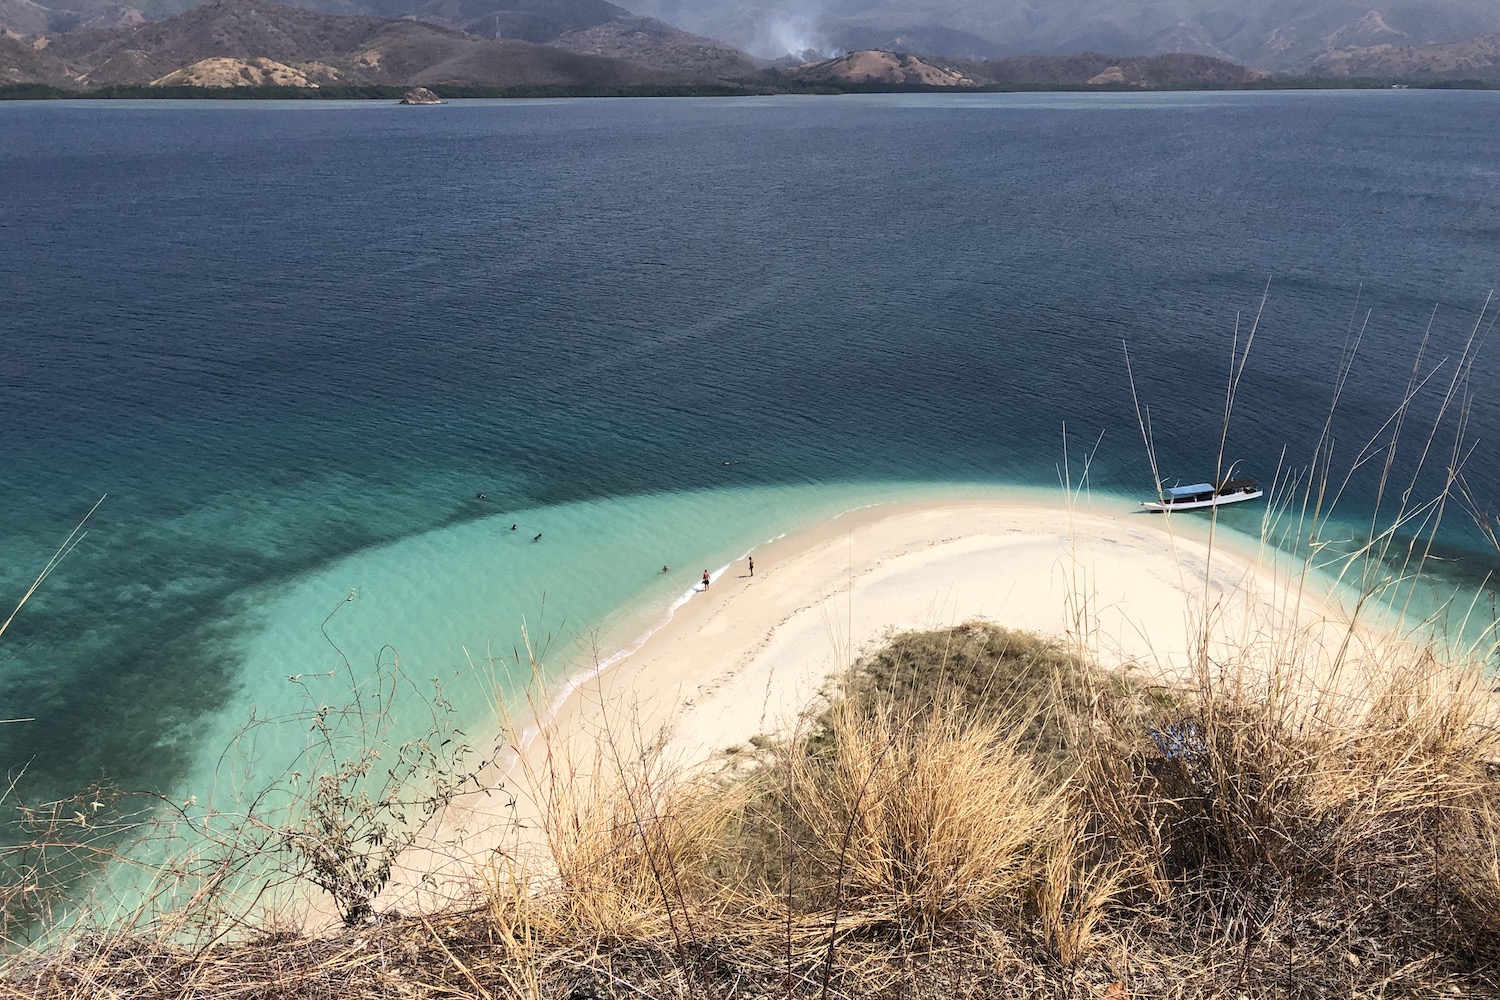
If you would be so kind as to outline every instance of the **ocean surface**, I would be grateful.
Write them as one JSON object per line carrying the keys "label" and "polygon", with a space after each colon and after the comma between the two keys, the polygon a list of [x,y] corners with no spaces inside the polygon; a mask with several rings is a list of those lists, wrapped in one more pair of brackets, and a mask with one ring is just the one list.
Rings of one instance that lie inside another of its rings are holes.
{"label": "ocean surface", "polygon": [[[1334,420],[1336,468],[1358,466],[1336,509],[1351,538],[1369,529],[1383,455],[1360,459],[1366,443],[1381,440],[1415,370],[1425,386],[1405,423],[1392,481],[1404,488],[1455,373],[1467,372],[1424,461],[1439,472],[1452,461],[1455,413],[1464,415],[1465,490],[1480,510],[1500,502],[1498,369],[1484,305],[1500,277],[1500,93],[1387,91],[1254,94],[897,96],[687,100],[462,101],[431,109],[358,102],[0,103],[0,610],[7,613],[76,522],[105,493],[83,539],[0,638],[0,716],[0,762],[39,800],[99,779],[228,802],[295,764],[307,739],[304,711],[399,663],[401,695],[382,702],[404,726],[419,726],[436,677],[464,728],[481,732],[530,675],[528,639],[554,682],[618,652],[663,618],[699,576],[810,520],[897,498],[1008,489],[1057,490],[1061,467],[1088,474],[1094,504],[1128,506],[1154,489],[1125,364],[1124,343],[1164,477],[1191,482],[1212,476],[1234,351],[1265,304],[1239,386],[1225,454],[1264,481],[1310,464],[1352,330],[1363,335]],[[1497,560],[1457,501],[1445,510],[1442,572],[1473,588]],[[252,716],[261,740],[220,756]],[[1225,523],[1254,531],[1261,511],[1228,510]]]}

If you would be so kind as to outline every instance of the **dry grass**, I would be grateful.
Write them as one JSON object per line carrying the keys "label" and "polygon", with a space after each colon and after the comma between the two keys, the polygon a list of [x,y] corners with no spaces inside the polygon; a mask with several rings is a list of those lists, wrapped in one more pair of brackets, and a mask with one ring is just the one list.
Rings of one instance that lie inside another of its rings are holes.
{"label": "dry grass", "polygon": [[1186,736],[1172,752],[1114,733],[1083,786],[1100,820],[1098,835],[1109,850],[1122,852],[1140,868],[1141,886],[1163,910],[1244,948],[1247,966],[1260,954],[1303,979],[1326,973],[1326,955],[1341,956],[1364,976],[1411,977],[1419,985],[1428,965],[1487,966],[1495,959],[1492,910],[1461,901],[1481,899],[1488,890],[1483,866],[1454,865],[1454,858],[1481,858],[1497,792],[1495,763],[1500,752],[1488,690],[1477,675],[1457,672],[1440,680],[1417,664],[1391,665],[1359,696],[1260,698],[1233,685],[1217,685],[1213,697],[1187,691],[1176,714]]}
{"label": "dry grass", "polygon": [[[381,914],[379,900],[409,808],[425,814],[463,782],[444,756],[422,741],[400,747],[394,792],[367,797],[364,748],[320,727],[319,766],[332,775],[290,851],[278,831],[225,843],[302,859],[284,872],[325,886],[351,925],[327,936],[244,932],[239,909],[208,929],[213,891],[193,893],[192,921],[162,919],[156,933],[75,933],[42,953],[13,951],[0,970],[0,998],[568,998],[1235,998],[1500,997],[1500,730],[1494,683],[1479,670],[1396,645],[1358,654],[1362,630],[1354,624],[1328,644],[1274,622],[1246,630],[1243,649],[1227,654],[1204,623],[1189,681],[1150,688],[1129,672],[1109,673],[1044,639],[982,625],[900,636],[853,667],[824,716],[717,773],[687,772],[663,756],[657,735],[605,729],[580,761],[562,744],[522,758],[540,828],[520,830],[479,874],[473,899],[454,913]],[[1460,359],[1428,364],[1425,337],[1397,412],[1360,448],[1343,479],[1334,473],[1335,413],[1361,339],[1355,314],[1337,367],[1334,396],[1310,466],[1279,482],[1261,536],[1307,538],[1306,565],[1332,569],[1358,589],[1358,605],[1410,609],[1389,587],[1422,579],[1447,498],[1461,491],[1494,542],[1494,524],[1462,489],[1471,355],[1491,319],[1485,306]],[[1321,539],[1330,512],[1362,466],[1378,470],[1377,518],[1342,556]],[[71,803],[29,814],[65,867],[95,844],[73,831]],[[19,900],[26,917],[51,911],[26,899],[50,855],[20,847],[0,856],[13,869],[0,901]],[[1216,480],[1228,474],[1223,448],[1258,319],[1234,336]],[[245,851],[214,854],[204,887],[240,867]],[[1425,412],[1431,423],[1418,450],[1397,460],[1398,443]],[[427,776],[442,795],[408,802],[403,791]],[[1137,403],[1142,435],[1158,483],[1149,411]],[[1442,479],[1433,502],[1412,501],[1431,478]],[[1412,405],[1435,387],[1435,407]],[[353,727],[368,737],[357,699]]]}
{"label": "dry grass", "polygon": [[804,910],[847,910],[862,923],[888,924],[925,937],[948,922],[972,919],[1019,902],[1071,819],[1063,789],[1052,788],[1001,721],[967,715],[957,705],[941,706],[920,717],[891,708],[864,714],[844,705],[834,711],[827,746],[810,753],[792,746],[764,779],[766,800],[796,847],[796,866],[783,877],[800,885],[799,899]]}
{"label": "dry grass", "polygon": [[532,778],[548,803],[537,855],[500,853],[485,873],[483,892],[461,913],[381,918],[325,938],[280,934],[187,950],[160,940],[79,938],[63,949],[13,959],[0,980],[0,996],[77,997],[1085,997],[1500,996],[1500,744],[1488,682],[1415,653],[1366,667],[1356,685],[1317,691],[1289,664],[1283,676],[1228,683],[1226,666],[1177,691],[1152,690],[1097,670],[1038,638],[974,625],[902,637],[860,664],[831,708],[801,732],[761,750],[754,764],[707,777],[682,772],[658,753],[659,741],[603,739],[585,768],[559,754]]}
{"label": "dry grass", "polygon": [[[41,954],[14,956],[0,974],[0,997],[409,997],[629,998],[846,997],[1216,998],[1500,996],[1500,731],[1492,683],[1476,668],[1449,665],[1414,647],[1362,648],[1363,628],[1309,642],[1297,626],[1273,621],[1246,628],[1242,648],[1229,653],[1204,622],[1190,679],[1167,688],[1096,668],[1077,650],[983,624],[902,636],[853,667],[824,715],[715,773],[687,772],[662,754],[660,734],[604,728],[578,761],[562,743],[521,758],[538,828],[517,830],[480,873],[473,900],[459,912],[406,916],[378,913],[389,864],[383,845],[406,830],[380,813],[360,840],[336,821],[373,815],[360,796],[358,748],[338,743],[331,815],[298,850],[316,862],[323,844],[341,849],[310,873],[332,882],[348,929],[325,937],[198,934],[193,948],[170,936],[80,937]],[[1270,503],[1263,537],[1274,538],[1290,523],[1314,540],[1341,486],[1330,478],[1332,432],[1326,427],[1313,467],[1301,474],[1302,506]],[[1421,578],[1427,549],[1373,528],[1344,568],[1359,575],[1360,605],[1392,601],[1371,569],[1399,564],[1401,579]],[[1415,471],[1395,521],[1436,531],[1442,505],[1408,507]],[[1355,464],[1383,455],[1382,497],[1394,466],[1401,419],[1387,440],[1371,441]],[[1223,419],[1228,423],[1254,327],[1236,348]],[[1458,366],[1437,414],[1460,408],[1468,368]],[[1331,557],[1312,541],[1308,564]],[[1417,365],[1407,399],[1427,380]],[[1462,467],[1461,433],[1450,468]]]}

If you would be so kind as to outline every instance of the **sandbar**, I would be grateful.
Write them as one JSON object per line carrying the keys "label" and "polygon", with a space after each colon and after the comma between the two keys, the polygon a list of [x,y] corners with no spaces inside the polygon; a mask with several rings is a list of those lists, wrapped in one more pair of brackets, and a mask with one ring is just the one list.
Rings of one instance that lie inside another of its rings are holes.
{"label": "sandbar", "polygon": [[681,767],[717,767],[727,752],[795,726],[839,672],[895,632],[948,626],[980,620],[1052,636],[1110,668],[1143,671],[1168,684],[1217,657],[1283,657],[1288,636],[1299,642],[1343,641],[1348,620],[1328,593],[1315,592],[1301,574],[1288,572],[1257,542],[1217,527],[1201,514],[1146,515],[1124,501],[1083,496],[1051,504],[986,498],[897,503],[860,509],[789,534],[754,551],[754,575],[744,559],[731,565],[629,656],[577,685],[540,718],[506,720],[498,728],[512,752],[480,779],[485,789],[454,801],[405,859],[390,896],[427,907],[458,899],[499,851],[512,858],[542,810],[522,774],[595,759],[601,739],[626,753],[653,740]]}

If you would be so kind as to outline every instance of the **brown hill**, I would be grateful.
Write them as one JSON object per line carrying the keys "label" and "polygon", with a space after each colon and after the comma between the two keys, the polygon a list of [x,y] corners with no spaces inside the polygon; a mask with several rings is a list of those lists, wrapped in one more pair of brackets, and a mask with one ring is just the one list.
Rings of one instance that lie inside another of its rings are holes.
{"label": "brown hill", "polygon": [[522,42],[489,40],[417,21],[323,14],[256,0],[215,0],[178,16],[125,29],[86,29],[46,39],[47,63],[21,65],[18,77],[39,82],[96,84],[218,80],[227,85],[302,77],[313,83],[380,84],[461,84],[494,86],[537,84],[614,86],[685,82],[683,76],[608,58],[578,54]]}
{"label": "brown hill", "polygon": [[954,87],[974,86],[974,81],[952,68],[931,63],[912,55],[876,50],[855,51],[837,58],[808,63],[782,72],[785,77],[806,82],[851,83],[876,83]]}
{"label": "brown hill", "polygon": [[941,86],[1048,86],[1121,85],[1150,87],[1237,86],[1267,78],[1268,74],[1220,59],[1200,55],[1182,54],[1123,58],[1093,52],[1064,56],[1024,56],[982,61],[949,60],[879,51],[862,51],[781,71],[781,76],[805,82],[918,84]]}
{"label": "brown hill", "polygon": [[[1463,46],[1485,47],[1480,36],[1500,31],[1500,3],[1495,0],[916,0],[849,0],[811,5],[802,0],[628,0],[631,11],[606,0],[296,0],[298,6],[322,12],[422,20],[489,38],[553,45],[570,51],[624,57],[655,68],[691,73],[715,65],[723,76],[739,73],[744,50],[769,59],[846,50],[881,50],[925,53],[975,60],[1030,54],[1053,55],[1089,51],[1205,54],[1279,72],[1342,72],[1342,64],[1377,60],[1424,69],[1428,57],[1391,57],[1388,52],[1363,52],[1385,46],[1410,49],[1457,43],[1456,61],[1477,57]],[[0,0],[0,26],[28,36],[107,26],[135,16],[159,19],[190,8],[194,0],[115,0]],[[1436,54],[1436,74],[1449,56]]]}
{"label": "brown hill", "polygon": [[1268,78],[1269,74],[1221,59],[1202,55],[1179,53],[1151,56],[1119,57],[1096,53],[1081,53],[1067,56],[1023,56],[989,60],[969,66],[971,75],[982,82],[999,85],[1037,86],[1121,84],[1148,87],[1237,86]]}
{"label": "brown hill", "polygon": [[49,30],[54,11],[32,0],[0,0],[0,34],[7,30],[19,35],[28,36],[41,34]]}
{"label": "brown hill", "polygon": [[1392,77],[1416,80],[1448,80],[1469,79],[1500,83],[1500,32],[1458,42],[1417,46],[1382,45],[1353,47],[1327,52],[1312,64],[1311,72],[1320,76],[1349,77]]}
{"label": "brown hill", "polygon": [[973,58],[1090,51],[1159,53],[1186,52],[1218,56],[1270,71],[1302,72],[1327,50],[1389,43],[1410,46],[1460,41],[1500,30],[1500,4],[1493,0],[852,0],[815,4],[800,0],[627,0],[632,9],[772,59],[812,48],[821,51],[876,48]]}
{"label": "brown hill", "polygon": [[749,77],[760,71],[765,64],[742,52],[672,28],[654,19],[638,18],[633,23],[615,21],[565,33],[547,43],[549,46],[577,53],[621,59],[659,70],[683,73],[696,77],[731,80]]}
{"label": "brown hill", "polygon": [[415,19],[454,28],[480,37],[546,45],[575,53],[630,60],[646,67],[698,78],[729,79],[756,73],[761,64],[743,53],[708,38],[693,35],[653,18],[642,17],[606,0],[295,0],[295,5],[330,13],[373,14],[386,17]]}
{"label": "brown hill", "polygon": [[337,71],[322,64],[310,63],[292,66],[261,57],[246,59],[223,57],[210,57],[150,82],[158,86],[226,87],[243,86],[275,86],[316,87],[337,81]]}
{"label": "brown hill", "polygon": [[50,33],[55,34],[86,28],[123,27],[141,23],[147,19],[139,8],[121,5],[103,0],[81,0],[80,6],[61,8],[31,0],[0,0],[0,31],[7,30],[26,36],[38,36]]}
{"label": "brown hill", "polygon": [[[492,40],[521,41],[546,45],[577,54],[628,59],[650,69],[694,78],[729,79],[754,74],[762,65],[741,52],[651,18],[640,17],[606,0],[294,0],[294,6],[321,13],[423,21]],[[159,19],[192,8],[194,0],[134,0],[140,7],[122,7],[110,0],[0,0],[0,28],[7,26],[23,35],[70,33],[78,29],[129,26],[144,20],[143,13]]]}
{"label": "brown hill", "polygon": [[974,34],[937,25],[915,24],[891,30],[868,26],[855,26],[841,29],[828,40],[833,48],[850,51],[873,50],[926,53],[950,58],[980,61],[1000,54],[996,45],[992,40]]}
{"label": "brown hill", "polygon": [[46,45],[27,39],[22,39],[9,34],[0,33],[0,84],[8,84],[38,82],[59,77],[65,73],[62,63],[46,50]]}
{"label": "brown hill", "polygon": [[298,5],[325,12],[373,14],[393,18],[412,18],[440,24],[484,37],[547,44],[565,34],[613,22],[640,20],[628,10],[603,0],[299,0]]}

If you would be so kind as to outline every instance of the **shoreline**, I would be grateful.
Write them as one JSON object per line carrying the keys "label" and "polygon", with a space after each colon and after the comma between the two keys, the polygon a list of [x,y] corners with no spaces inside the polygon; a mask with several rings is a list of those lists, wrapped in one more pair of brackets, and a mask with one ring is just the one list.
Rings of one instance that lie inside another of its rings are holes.
{"label": "shoreline", "polygon": [[[647,633],[532,698],[530,712],[497,719],[493,732],[497,762],[478,775],[480,789],[450,802],[403,857],[387,896],[402,908],[448,905],[471,893],[489,856],[541,850],[537,829],[547,795],[533,787],[551,777],[596,780],[602,750],[632,755],[657,747],[672,765],[693,768],[725,759],[725,751],[793,726],[831,678],[892,632],[984,620],[1061,639],[1112,668],[1150,669],[1164,679],[1185,668],[1197,633],[1224,632],[1228,642],[1250,643],[1252,632],[1268,622],[1339,621],[1333,596],[1289,569],[1257,539],[1217,526],[1200,516],[1143,514],[1111,497],[1064,499],[1001,497],[972,493],[859,506],[788,531],[713,571],[712,585],[687,591]],[[747,554],[756,556],[756,574],[747,573]]]}
{"label": "shoreline", "polygon": [[[970,490],[862,504],[793,527],[751,547],[726,563],[708,571],[714,584],[734,566],[761,552],[763,568],[778,546],[787,546],[793,556],[838,534],[841,529],[853,530],[905,513],[982,506],[1044,511],[1052,514],[1079,513],[1050,491],[1033,488],[1009,488],[998,491]],[[538,734],[552,724],[565,705],[578,691],[640,653],[660,632],[677,627],[680,613],[704,592],[699,584],[680,593],[650,625],[587,668],[570,673],[544,690],[546,705],[539,713],[534,703],[519,715],[528,721],[511,749],[523,754]],[[1206,545],[1210,539],[1209,520],[1201,513],[1186,515],[1174,525],[1168,516],[1143,512],[1135,508],[1132,501],[1112,494],[1101,494],[1106,511],[1097,513],[1085,502],[1082,512],[1110,518],[1142,519],[1143,524],[1156,524],[1165,537],[1177,532],[1180,538]],[[1213,533],[1213,545],[1232,557],[1258,565],[1267,561],[1285,563],[1272,571],[1288,574],[1293,561],[1287,554],[1235,529],[1218,526]],[[1326,601],[1332,596],[1325,584],[1314,584],[1312,589]],[[507,727],[500,722],[492,733],[497,741],[507,738]]]}
{"label": "shoreline", "polygon": [[[435,84],[431,88],[444,100],[504,100],[659,99],[663,98],[732,99],[914,95],[937,96],[1054,94],[1079,95],[1357,92],[1398,90],[1489,91],[1500,89],[1500,84],[1476,78],[1430,79],[1407,77],[1307,77],[1279,76],[1264,80],[1211,84],[1043,83],[985,84],[964,87],[828,80],[800,85],[781,82],[602,85],[578,84],[527,84],[479,86]],[[0,101],[180,101],[184,100],[247,101],[310,101],[383,104],[399,101],[412,84],[360,84],[312,86],[264,84],[230,87],[191,84],[159,85],[148,83],[107,84],[81,90],[57,83],[19,82],[0,85]]]}
{"label": "shoreline", "polygon": [[[610,646],[614,651],[585,668],[566,675],[540,692],[546,699],[545,709],[537,712],[532,704],[519,715],[528,720],[512,750],[523,754],[539,733],[546,728],[576,691],[634,656],[662,630],[671,628],[682,610],[704,591],[701,584],[694,584],[671,600],[665,609],[630,639]],[[944,502],[935,496],[921,499],[881,500],[848,508],[830,516],[824,515],[790,528],[748,548],[728,562],[707,570],[714,584],[737,563],[743,562],[773,545],[831,526],[845,518],[869,511],[887,511],[906,506],[923,508]],[[1029,491],[1023,488],[1009,488],[992,496],[978,491],[956,494],[957,502],[994,503],[1003,495],[1006,503],[1046,506],[1040,499],[1021,500]],[[497,723],[492,743],[506,738],[506,726]],[[623,616],[626,622],[634,618],[627,613]],[[633,619],[650,618],[646,614]]]}

